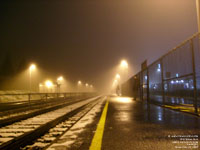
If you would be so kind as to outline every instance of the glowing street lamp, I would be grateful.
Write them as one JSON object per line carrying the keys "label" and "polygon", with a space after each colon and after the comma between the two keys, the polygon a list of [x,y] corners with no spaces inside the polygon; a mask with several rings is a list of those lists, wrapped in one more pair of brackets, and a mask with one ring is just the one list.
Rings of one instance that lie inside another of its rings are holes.
{"label": "glowing street lamp", "polygon": [[49,89],[53,87],[53,85],[52,81],[48,80],[45,82],[45,86]]}
{"label": "glowing street lamp", "polygon": [[53,85],[52,81],[48,80],[45,82],[45,84],[47,88],[51,88]]}
{"label": "glowing street lamp", "polygon": [[62,82],[63,81],[63,77],[61,76],[57,78],[57,81]]}
{"label": "glowing street lamp", "polygon": [[123,81],[127,78],[128,74],[128,66],[129,66],[127,61],[126,60],[122,60],[120,64],[121,72],[122,76],[121,77]]}
{"label": "glowing street lamp", "polygon": [[119,74],[116,74],[116,79],[119,80],[121,78]]}
{"label": "glowing street lamp", "polygon": [[39,90],[42,94],[43,90],[43,84],[41,82],[39,85]]}
{"label": "glowing street lamp", "polygon": [[88,83],[85,84],[86,89],[86,93],[87,92],[89,85]]}
{"label": "glowing street lamp", "polygon": [[78,92],[79,92],[82,85],[82,82],[79,80],[77,84],[78,86]]}
{"label": "glowing street lamp", "polygon": [[127,69],[128,68],[128,64],[126,60],[122,60],[120,65],[121,67],[122,68]]}
{"label": "glowing street lamp", "polygon": [[32,90],[32,86],[31,88],[32,84],[32,72],[36,69],[36,65],[35,64],[31,64],[29,68],[29,73],[30,87],[30,93]]}
{"label": "glowing street lamp", "polygon": [[33,64],[28,68],[31,70],[35,70],[36,68],[36,66],[37,65]]}
{"label": "glowing street lamp", "polygon": [[78,81],[78,84],[79,86],[83,84],[82,83],[81,81]]}

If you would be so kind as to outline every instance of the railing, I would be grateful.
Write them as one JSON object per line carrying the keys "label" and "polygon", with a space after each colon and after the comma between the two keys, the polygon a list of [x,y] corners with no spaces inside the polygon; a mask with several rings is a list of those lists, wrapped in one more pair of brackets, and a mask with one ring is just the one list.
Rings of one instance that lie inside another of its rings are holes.
{"label": "railing", "polygon": [[11,103],[27,102],[28,103],[40,101],[40,103],[43,99],[45,101],[55,99],[65,99],[75,97],[82,98],[90,96],[93,96],[97,94],[92,92],[87,92],[81,93],[75,92],[71,93],[72,92],[68,93],[31,93],[15,94],[11,94],[13,93],[7,94],[0,94],[0,104]]}
{"label": "railing", "polygon": [[166,54],[161,57],[145,69],[141,71],[126,82],[122,86],[122,95],[132,96],[136,99],[138,98],[142,100],[147,100],[152,102],[161,104],[180,105],[186,105],[194,107],[194,112],[197,113],[200,106],[200,47],[199,32],[193,36],[176,47],[174,48]]}

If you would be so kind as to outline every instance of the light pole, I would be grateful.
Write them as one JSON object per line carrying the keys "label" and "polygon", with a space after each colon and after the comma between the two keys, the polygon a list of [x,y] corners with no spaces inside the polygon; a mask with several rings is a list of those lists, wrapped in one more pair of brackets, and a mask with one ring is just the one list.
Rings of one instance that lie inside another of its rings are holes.
{"label": "light pole", "polygon": [[82,83],[79,79],[78,84],[78,92],[80,92],[80,88],[81,88]]}
{"label": "light pole", "polygon": [[48,80],[45,82],[45,84],[48,90],[47,92],[50,93],[51,89],[53,86],[53,85],[52,81]]}
{"label": "light pole", "polygon": [[200,32],[200,0],[196,0],[196,4],[197,16],[198,28],[198,32]]}
{"label": "light pole", "polygon": [[93,85],[90,85],[90,92],[93,92]]}
{"label": "light pole", "polygon": [[30,65],[29,69],[29,73],[30,87],[30,93],[32,90],[32,72],[36,69],[36,65],[35,64],[31,64],[33,65]]}
{"label": "light pole", "polygon": [[120,75],[118,74],[116,74],[116,79],[119,80],[120,80]]}
{"label": "light pole", "polygon": [[88,92],[88,88],[89,84],[87,83],[85,84],[86,88],[86,92]]}
{"label": "light pole", "polygon": [[122,69],[122,75],[123,73],[122,78],[122,80],[125,80],[126,76],[127,78],[128,72],[128,64],[126,60],[122,60],[120,64],[120,68]]}
{"label": "light pole", "polygon": [[42,93],[44,92],[43,88],[43,84],[41,82],[39,85],[39,92]]}
{"label": "light pole", "polygon": [[61,85],[63,80],[63,77],[61,76],[57,78],[57,89],[58,91],[56,92],[60,93],[61,89]]}
{"label": "light pole", "polygon": [[113,87],[114,93],[115,93],[119,96],[120,95],[120,91],[119,82],[116,78],[113,83]]}
{"label": "light pole", "polygon": [[121,95],[121,81],[120,83],[121,76],[118,74],[116,74],[115,79],[117,81],[115,81],[118,85],[117,86],[117,90],[116,88],[118,95]]}

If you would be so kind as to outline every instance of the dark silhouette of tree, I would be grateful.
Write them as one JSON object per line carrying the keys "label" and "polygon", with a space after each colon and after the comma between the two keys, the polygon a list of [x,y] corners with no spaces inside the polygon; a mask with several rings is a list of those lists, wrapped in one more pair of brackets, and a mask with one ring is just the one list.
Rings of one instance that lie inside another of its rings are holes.
{"label": "dark silhouette of tree", "polygon": [[17,69],[16,72],[16,73],[20,73],[28,68],[28,64],[26,59],[24,58],[23,58],[19,60],[19,64]]}
{"label": "dark silhouette of tree", "polygon": [[28,68],[28,64],[26,59],[22,56],[16,53],[13,52],[15,51],[8,51],[6,54],[1,66],[0,67],[0,90],[8,90],[16,88],[18,85],[15,84],[16,79],[17,75],[18,75]]}
{"label": "dark silhouette of tree", "polygon": [[7,53],[3,62],[0,69],[0,76],[5,77],[6,78],[11,76],[14,75],[15,72],[13,64],[13,60],[12,57],[11,52],[7,52]]}

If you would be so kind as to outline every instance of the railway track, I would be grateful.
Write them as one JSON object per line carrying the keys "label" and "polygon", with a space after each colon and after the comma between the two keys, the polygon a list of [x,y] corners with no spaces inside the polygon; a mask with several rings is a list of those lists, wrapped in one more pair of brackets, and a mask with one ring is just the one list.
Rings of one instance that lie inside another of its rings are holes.
{"label": "railway track", "polygon": [[0,128],[0,150],[18,150],[23,148],[24,149],[29,149],[31,148],[26,145],[32,144],[31,143],[36,140],[36,143],[40,142],[40,148],[37,144],[35,149],[42,149],[46,147],[50,143],[53,141],[60,135],[71,127],[99,101],[102,99],[99,95],[98,97],[92,98],[72,104],[56,110],[46,113],[18,122],[16,122],[10,125]]}
{"label": "railway track", "polygon": [[[104,102],[105,98],[103,98],[98,101],[94,102],[93,102],[87,105],[80,111],[76,114],[74,116],[70,117],[64,121],[52,128],[45,134],[36,140],[30,145],[29,145],[21,149],[24,150],[47,150],[52,149],[50,148],[55,146],[53,145],[61,142],[59,141],[63,141],[63,136],[66,140],[66,135],[68,138],[68,140],[67,141],[72,144],[73,139],[79,138],[77,134],[84,130],[84,126],[90,122],[93,116],[97,111],[98,113],[98,108],[102,107],[102,105],[105,101]],[[88,120],[86,119],[91,118]],[[71,135],[73,136],[68,136]]]}
{"label": "railway track", "polygon": [[36,115],[40,115],[40,114],[44,113],[57,109],[61,108],[65,106],[70,105],[77,102],[87,99],[88,98],[84,98],[80,99],[72,99],[65,101],[67,100],[60,101],[56,104],[48,103],[47,104],[35,107],[29,107],[29,109],[26,108],[21,110],[10,112],[6,112],[0,113],[0,127],[2,127],[13,123],[21,120],[36,116]]}

